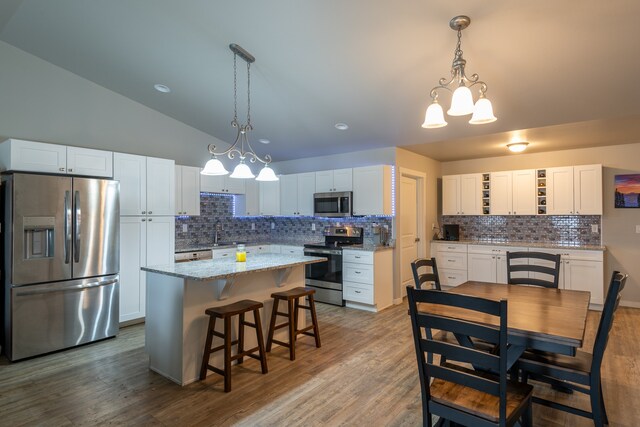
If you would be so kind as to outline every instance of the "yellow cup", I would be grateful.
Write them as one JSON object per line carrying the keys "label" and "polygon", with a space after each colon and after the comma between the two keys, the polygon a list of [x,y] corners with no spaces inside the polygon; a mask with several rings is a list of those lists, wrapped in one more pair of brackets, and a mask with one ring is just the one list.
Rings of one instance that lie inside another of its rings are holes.
{"label": "yellow cup", "polygon": [[239,262],[246,262],[246,252],[244,251],[237,251],[236,254],[236,261]]}

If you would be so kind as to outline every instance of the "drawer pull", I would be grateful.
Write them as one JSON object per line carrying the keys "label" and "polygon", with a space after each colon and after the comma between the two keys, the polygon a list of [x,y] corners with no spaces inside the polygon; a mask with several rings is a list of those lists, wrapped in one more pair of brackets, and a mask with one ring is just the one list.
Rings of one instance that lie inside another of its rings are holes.
{"label": "drawer pull", "polygon": [[360,294],[361,292],[362,291],[357,291],[356,289],[355,293]]}
{"label": "drawer pull", "polygon": [[354,271],[355,274],[361,274],[361,272],[359,271]]}
{"label": "drawer pull", "polygon": [[446,261],[451,262],[457,262],[454,260],[449,259]]}
{"label": "drawer pull", "polygon": [[452,249],[452,250],[456,248],[454,247],[447,247],[447,249]]}
{"label": "drawer pull", "polygon": [[362,258],[359,256],[354,256],[354,258],[358,259]]}
{"label": "drawer pull", "polygon": [[455,279],[455,277],[449,276],[446,277],[449,279]]}

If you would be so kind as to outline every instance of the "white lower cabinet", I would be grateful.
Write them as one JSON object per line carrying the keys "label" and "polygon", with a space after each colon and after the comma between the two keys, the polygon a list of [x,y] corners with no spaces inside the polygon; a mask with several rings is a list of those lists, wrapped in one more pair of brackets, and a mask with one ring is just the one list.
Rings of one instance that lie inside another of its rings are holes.
{"label": "white lower cabinet", "polygon": [[[604,302],[604,276],[603,263],[604,255],[602,251],[575,250],[539,250],[541,251],[561,255],[561,260],[559,284],[559,289],[566,289],[587,291],[591,293],[590,303],[601,306]],[[542,261],[536,261],[536,265],[552,266],[552,262]],[[533,274],[533,277],[545,278],[540,275]]]}
{"label": "white lower cabinet", "polygon": [[344,249],[343,254],[343,297],[346,302],[346,306],[371,311],[379,311],[393,304],[393,294],[392,259],[393,251],[387,250],[372,252]]}
{"label": "white lower cabinet", "polygon": [[[507,283],[507,262],[506,255],[507,251],[516,252],[528,251],[528,248],[524,247],[472,245],[468,245],[468,280],[501,283]],[[526,264],[527,260],[514,260],[514,264]],[[513,277],[527,277],[527,273],[516,273]]]}
{"label": "white lower cabinet", "polygon": [[467,281],[467,245],[463,244],[451,243],[433,242],[431,249],[431,256],[436,258],[436,262],[438,270],[440,282],[442,287],[447,288],[457,286]]}
{"label": "white lower cabinet", "polygon": [[133,216],[120,218],[120,314],[119,321],[124,322],[144,318],[146,311],[146,273],[139,269],[145,266],[170,264],[174,262],[175,244],[175,217],[152,217]]}

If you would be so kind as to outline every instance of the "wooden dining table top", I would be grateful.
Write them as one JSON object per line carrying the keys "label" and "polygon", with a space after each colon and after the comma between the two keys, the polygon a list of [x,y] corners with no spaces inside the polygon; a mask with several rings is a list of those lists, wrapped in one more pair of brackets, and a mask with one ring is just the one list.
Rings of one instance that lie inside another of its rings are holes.
{"label": "wooden dining table top", "polygon": [[[473,281],[468,281],[447,291],[453,293],[469,295],[495,300],[506,299],[508,307],[507,321],[509,334],[520,335],[533,340],[541,340],[578,348],[582,346],[586,325],[590,296],[590,292],[561,289],[551,289],[533,286],[513,285]],[[443,316],[452,317],[484,324],[499,325],[498,317],[454,307],[431,304],[420,304],[419,310]]]}

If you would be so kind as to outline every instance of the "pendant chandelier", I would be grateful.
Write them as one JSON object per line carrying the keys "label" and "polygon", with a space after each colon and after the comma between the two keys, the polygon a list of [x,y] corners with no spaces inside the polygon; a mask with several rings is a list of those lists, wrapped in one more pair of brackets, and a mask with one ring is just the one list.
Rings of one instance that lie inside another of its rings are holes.
{"label": "pendant chandelier", "polygon": [[[234,115],[231,125],[237,132],[236,139],[228,150],[220,152],[215,152],[216,147],[213,143],[208,146],[208,150],[212,157],[206,164],[200,174],[207,175],[226,175],[229,173],[225,168],[221,161],[216,157],[227,155],[228,158],[233,160],[237,154],[239,161],[229,178],[243,179],[254,178],[258,181],[278,181],[278,178],[268,164],[272,161],[270,154],[265,155],[263,159],[257,155],[249,143],[248,134],[253,128],[251,124],[250,107],[250,69],[251,63],[255,62],[255,58],[240,46],[236,44],[230,44],[229,47],[234,54]],[[237,58],[238,56],[247,62],[247,117],[246,124],[239,123],[237,115]],[[244,161],[247,160],[252,163],[259,162],[265,164],[256,178],[250,168]]]}
{"label": "pendant chandelier", "polygon": [[[469,124],[482,124],[496,121],[491,103],[485,96],[487,85],[479,79],[477,73],[467,77],[465,73],[466,60],[463,59],[461,47],[461,38],[462,30],[468,27],[470,23],[470,18],[466,16],[455,16],[449,23],[450,28],[457,32],[458,39],[453,60],[450,79],[441,78],[438,85],[433,88],[430,93],[432,101],[426,111],[425,120],[421,127],[426,128],[438,128],[446,126],[442,107],[438,102],[438,90],[443,89],[453,92],[451,104],[447,114],[451,116],[460,116],[472,114]],[[479,85],[479,97],[474,106],[472,94],[470,88]]]}

